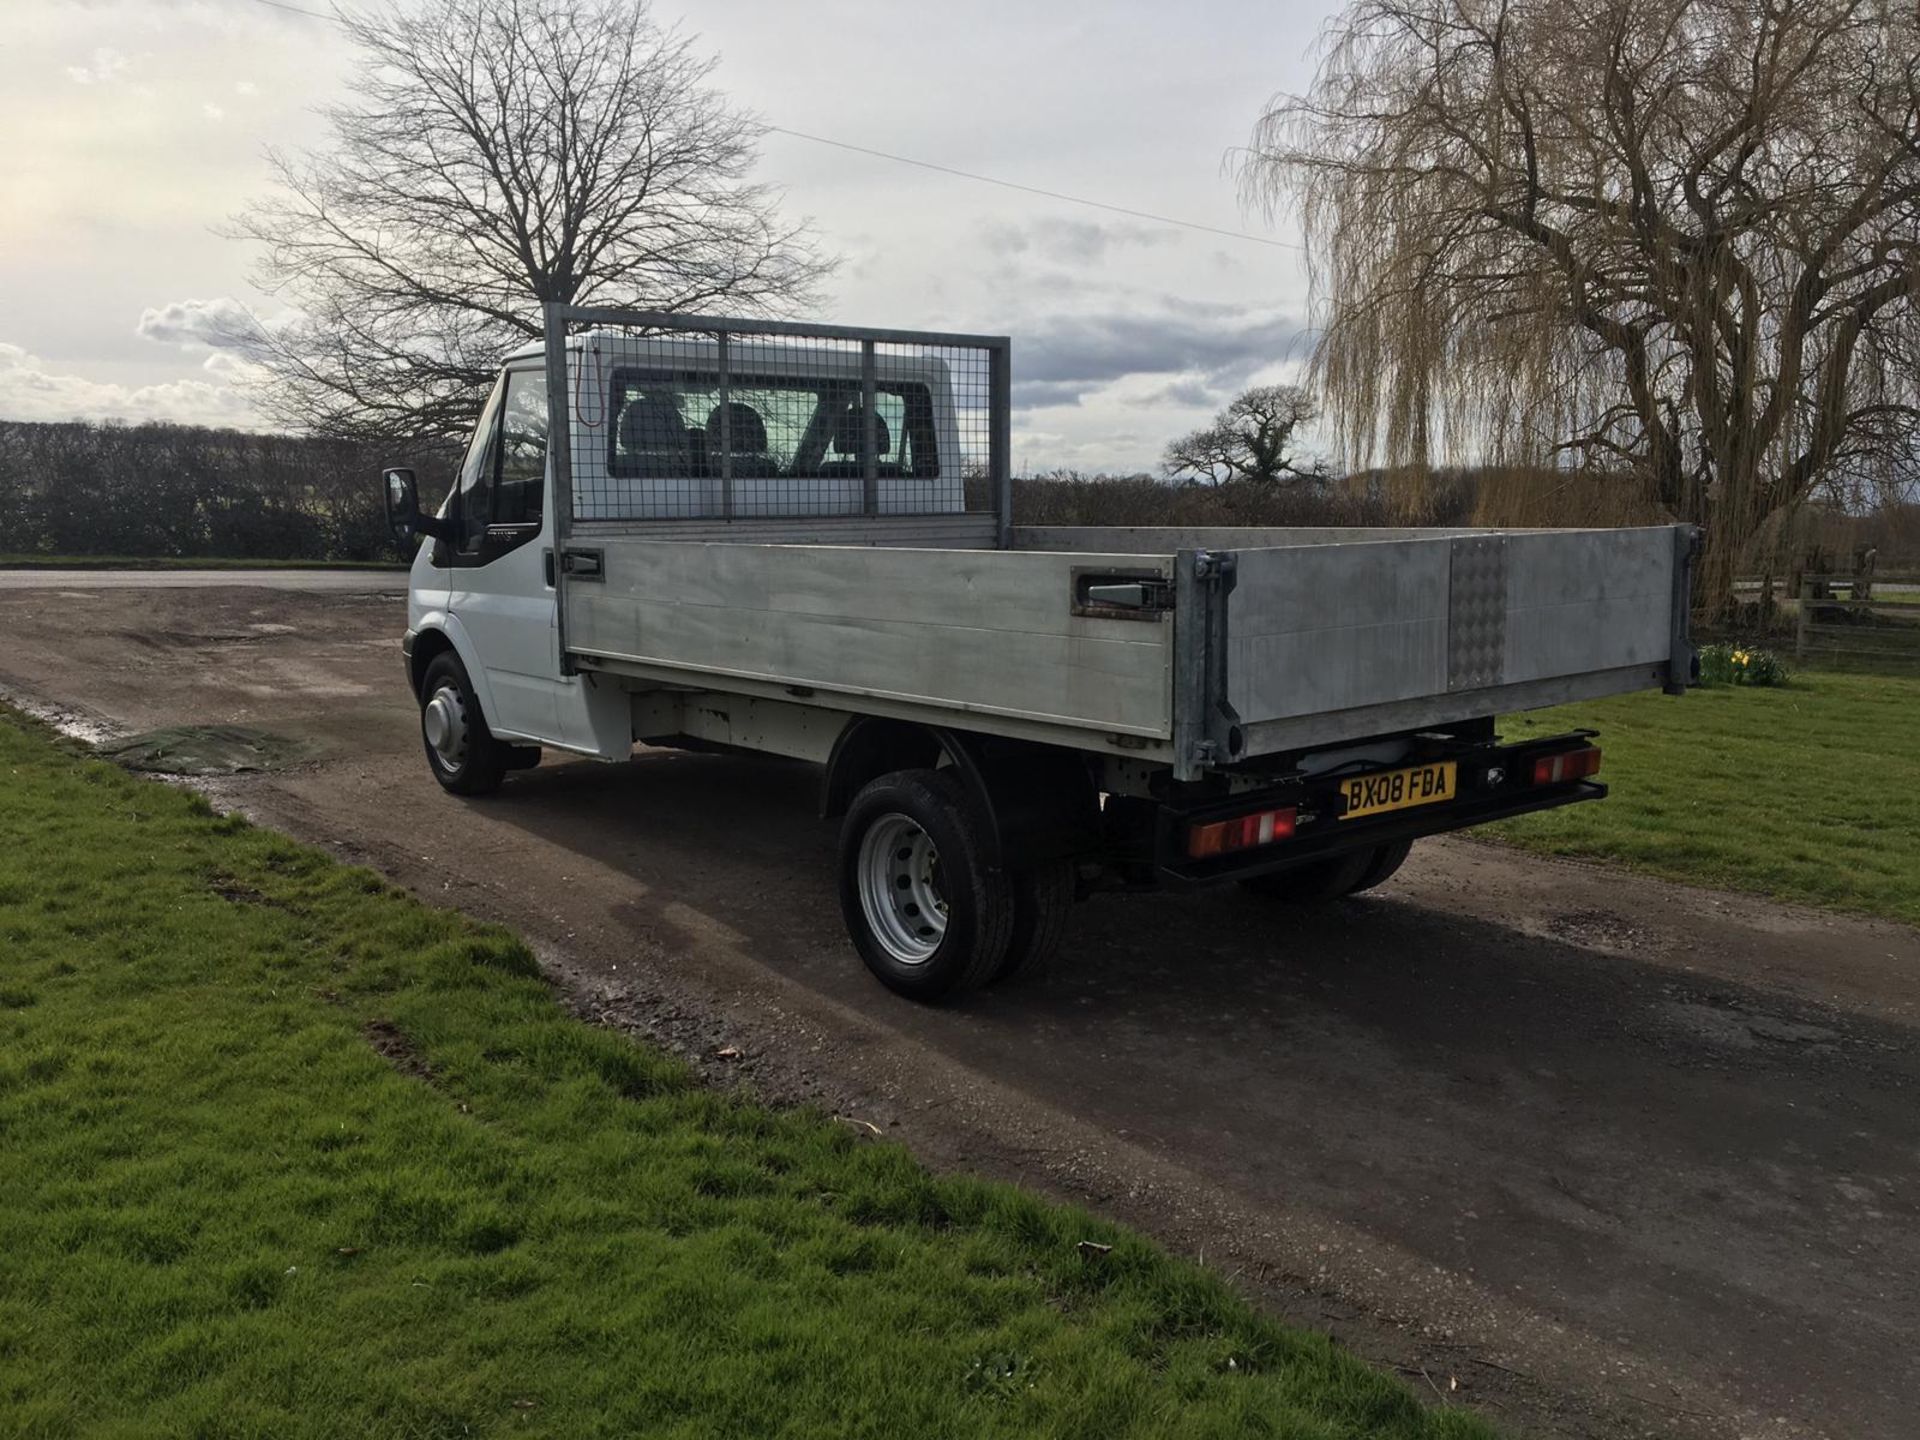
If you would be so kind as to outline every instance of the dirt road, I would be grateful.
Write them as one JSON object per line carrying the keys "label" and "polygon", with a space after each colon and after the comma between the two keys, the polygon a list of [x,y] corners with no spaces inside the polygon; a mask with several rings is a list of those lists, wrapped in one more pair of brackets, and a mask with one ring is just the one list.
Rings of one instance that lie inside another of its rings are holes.
{"label": "dirt road", "polygon": [[139,569],[104,569],[65,571],[0,569],[0,591],[39,591],[54,587],[91,591],[107,589],[196,589],[263,588],[287,591],[363,593],[379,585],[405,587],[404,572],[373,572],[362,570],[276,567],[253,569],[179,570]]}
{"label": "dirt road", "polygon": [[309,743],[314,757],[285,772],[224,782],[223,795],[258,817],[380,868],[428,897],[515,924],[593,1013],[630,1025],[774,1096],[807,1099],[901,1139],[933,1163],[1023,1179],[1136,1223],[1216,1266],[1281,1314],[1324,1327],[1445,1403],[1477,1404],[1520,1435],[1913,1436],[1920,1374],[1920,933],[1538,860],[1462,839],[1427,843],[1379,895],[1313,912],[1276,912],[1236,893],[1098,900],[1085,905],[1054,975],[944,1012],[906,1006],[868,981],[844,940],[830,885],[831,827],[813,818],[814,771],[798,765],[646,752],[621,769],[555,760],[480,803],[441,795],[424,770],[396,643],[403,611],[387,577],[332,591],[221,588],[132,590],[49,576],[0,595],[0,683],[122,733],[184,722],[243,724]]}

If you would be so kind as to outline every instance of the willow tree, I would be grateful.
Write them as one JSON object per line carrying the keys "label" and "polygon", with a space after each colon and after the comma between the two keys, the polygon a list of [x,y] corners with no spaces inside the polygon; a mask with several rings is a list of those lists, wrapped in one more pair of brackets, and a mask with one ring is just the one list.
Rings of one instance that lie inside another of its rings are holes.
{"label": "willow tree", "polygon": [[232,233],[262,246],[258,284],[289,301],[290,321],[222,338],[258,362],[260,408],[279,422],[331,434],[459,433],[471,425],[504,350],[539,336],[541,301],[624,304],[663,310],[782,311],[805,300],[824,271],[804,227],[781,219],[775,194],[749,178],[762,127],[711,85],[712,60],[652,20],[646,0],[390,0],[372,8],[342,8],[338,22],[359,53],[348,99],[323,111],[330,139],[311,151],[269,153],[276,186],[233,222]]}
{"label": "willow tree", "polygon": [[1709,544],[1696,599],[1709,609],[1724,603],[1739,556],[1763,526],[1826,482],[1894,480],[1914,465],[1920,374],[1920,15],[1907,0],[1355,0],[1333,21],[1322,66],[1307,95],[1278,97],[1259,120],[1240,176],[1250,201],[1273,211],[1297,203],[1305,225],[1320,336],[1314,374],[1348,458],[1425,467],[1438,453],[1495,463],[1594,467],[1641,485],[1674,515],[1705,525]]}

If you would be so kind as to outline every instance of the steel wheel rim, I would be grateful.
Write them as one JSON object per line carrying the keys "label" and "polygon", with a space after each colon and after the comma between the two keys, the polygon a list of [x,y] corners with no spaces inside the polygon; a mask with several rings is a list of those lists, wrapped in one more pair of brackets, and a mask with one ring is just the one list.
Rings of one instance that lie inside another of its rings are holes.
{"label": "steel wheel rim", "polygon": [[457,686],[448,681],[438,687],[423,709],[422,718],[423,734],[429,747],[442,765],[449,770],[457,770],[464,761],[468,745],[468,730],[464,698]]}
{"label": "steel wheel rim", "polygon": [[925,830],[909,817],[898,813],[882,816],[865,831],[856,862],[859,895],[869,930],[888,956],[902,965],[917,966],[929,960],[945,938],[949,907],[940,887],[940,869],[937,849]]}

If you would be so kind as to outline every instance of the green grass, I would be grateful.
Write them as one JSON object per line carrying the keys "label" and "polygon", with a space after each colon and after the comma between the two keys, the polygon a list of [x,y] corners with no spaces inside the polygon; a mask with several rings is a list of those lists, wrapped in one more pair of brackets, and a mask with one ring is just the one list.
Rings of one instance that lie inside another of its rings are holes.
{"label": "green grass", "polygon": [[18,553],[0,553],[0,569],[141,569],[164,570],[237,569],[340,569],[403,570],[406,566],[396,561],[367,561],[213,557],[158,557],[81,555],[49,555]]}
{"label": "green grass", "polygon": [[775,1111],[699,1086],[678,1063],[567,1016],[513,936],[416,903],[375,877],[49,742],[26,722],[0,714],[0,1435],[17,1436],[1065,1436],[1486,1437],[1485,1425],[1457,1410],[1431,1410],[1327,1341],[1262,1319],[1217,1279],[1113,1225],[998,1184],[930,1176],[901,1149],[812,1113]]}
{"label": "green grass", "polygon": [[1805,671],[1781,688],[1720,687],[1694,690],[1681,699],[1645,693],[1511,718],[1501,728],[1511,739],[1583,726],[1600,730],[1609,799],[1515,819],[1491,831],[1524,847],[1551,853],[1601,857],[1681,880],[1763,893],[1785,900],[1920,923],[1920,679]]}

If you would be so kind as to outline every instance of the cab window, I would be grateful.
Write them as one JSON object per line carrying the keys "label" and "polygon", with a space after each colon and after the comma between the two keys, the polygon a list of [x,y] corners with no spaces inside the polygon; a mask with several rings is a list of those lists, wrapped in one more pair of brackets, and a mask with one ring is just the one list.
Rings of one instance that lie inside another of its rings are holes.
{"label": "cab window", "polygon": [[548,417],[544,376],[540,370],[509,371],[495,390],[481,418],[461,471],[456,505],[459,564],[485,564],[535,536],[543,523]]}
{"label": "cab window", "polygon": [[[612,376],[609,410],[616,418],[607,435],[607,470],[613,476],[647,478],[720,476],[723,440],[729,449],[734,479],[857,478],[864,470],[863,453],[867,431],[861,382],[850,379],[739,374],[731,378],[724,426],[718,375],[691,371],[647,371],[621,367]],[[881,478],[935,479],[941,474],[931,394],[926,384],[887,380],[876,387],[874,438],[876,471]]]}
{"label": "cab window", "polygon": [[544,373],[537,370],[510,371],[501,412],[501,434],[497,454],[492,523],[496,525],[538,525],[542,524],[548,436],[548,404]]}
{"label": "cab window", "polygon": [[503,387],[497,384],[476,426],[475,434],[461,468],[455,500],[455,515],[458,536],[457,549],[470,553],[478,550],[492,515],[498,427]]}

